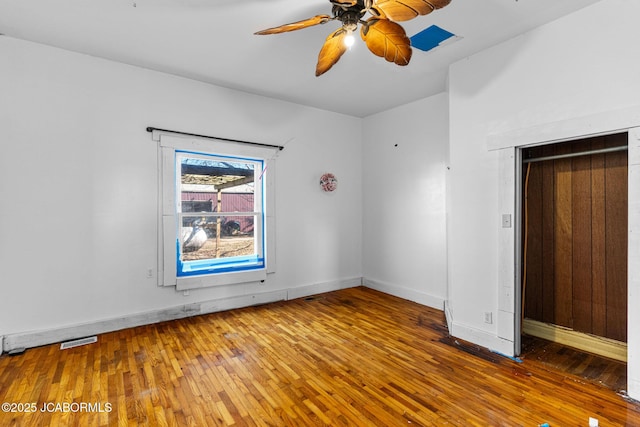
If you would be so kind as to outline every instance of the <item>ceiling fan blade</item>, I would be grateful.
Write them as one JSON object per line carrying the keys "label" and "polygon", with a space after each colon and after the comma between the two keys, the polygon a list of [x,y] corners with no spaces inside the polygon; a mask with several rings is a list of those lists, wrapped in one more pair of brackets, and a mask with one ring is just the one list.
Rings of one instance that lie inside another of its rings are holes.
{"label": "ceiling fan blade", "polygon": [[340,28],[328,36],[322,48],[319,53],[316,69],[316,76],[320,76],[329,70],[337,62],[347,49],[344,40],[347,33],[343,28]]}
{"label": "ceiling fan blade", "polygon": [[450,4],[451,2],[451,0],[425,0],[428,2],[432,4],[435,8],[435,9],[439,9],[444,7]]}
{"label": "ceiling fan blade", "polygon": [[412,56],[411,42],[402,26],[390,20],[372,17],[361,27],[361,36],[369,49],[372,53],[398,65],[403,66],[408,64]]}
{"label": "ceiling fan blade", "polygon": [[256,35],[262,35],[275,34],[303,29],[312,26],[326,23],[334,18],[329,15],[316,15],[316,16],[299,21],[287,24],[272,28],[267,29],[253,33]]}
{"label": "ceiling fan blade", "polygon": [[356,5],[358,0],[331,0],[329,1],[333,4],[336,4],[342,6],[349,7],[354,6]]}
{"label": "ceiling fan blade", "polygon": [[394,21],[406,21],[414,18],[420,15],[425,15],[430,13],[437,9],[442,8],[450,4],[451,0],[376,0],[373,7],[381,11],[382,11],[387,18]]}

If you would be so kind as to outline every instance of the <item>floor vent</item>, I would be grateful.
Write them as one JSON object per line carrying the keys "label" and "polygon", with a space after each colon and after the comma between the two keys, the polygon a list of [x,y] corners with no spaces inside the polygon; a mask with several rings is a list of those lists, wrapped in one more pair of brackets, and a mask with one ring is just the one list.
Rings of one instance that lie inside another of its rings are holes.
{"label": "floor vent", "polygon": [[80,346],[98,342],[97,341],[97,336],[90,336],[92,337],[80,338],[82,339],[73,340],[65,342],[62,343],[60,349],[62,350]]}

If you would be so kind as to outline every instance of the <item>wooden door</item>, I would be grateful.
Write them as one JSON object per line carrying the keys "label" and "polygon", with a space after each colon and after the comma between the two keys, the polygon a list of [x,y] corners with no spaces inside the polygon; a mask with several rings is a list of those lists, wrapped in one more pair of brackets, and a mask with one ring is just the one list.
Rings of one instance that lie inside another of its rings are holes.
{"label": "wooden door", "polygon": [[[627,150],[532,162],[523,165],[524,194],[523,219],[523,311],[526,318],[569,328],[578,331],[627,342]],[[547,157],[626,145],[628,136],[624,133],[523,150],[523,159]]]}

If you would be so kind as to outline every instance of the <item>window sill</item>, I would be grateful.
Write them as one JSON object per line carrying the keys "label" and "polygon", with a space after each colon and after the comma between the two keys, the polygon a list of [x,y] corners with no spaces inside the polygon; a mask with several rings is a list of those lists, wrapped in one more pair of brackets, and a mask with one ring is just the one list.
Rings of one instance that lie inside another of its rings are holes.
{"label": "window sill", "polygon": [[262,269],[240,271],[238,272],[229,272],[222,274],[203,275],[188,277],[178,277],[176,281],[176,288],[178,291],[218,286],[230,285],[244,283],[265,281],[267,273],[265,268],[260,268]]}

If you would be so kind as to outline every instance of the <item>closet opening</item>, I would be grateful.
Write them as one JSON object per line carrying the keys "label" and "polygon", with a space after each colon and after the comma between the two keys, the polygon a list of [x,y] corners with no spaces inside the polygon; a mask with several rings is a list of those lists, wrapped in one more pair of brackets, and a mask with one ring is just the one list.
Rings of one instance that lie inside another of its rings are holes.
{"label": "closet opening", "polygon": [[567,142],[523,148],[521,152],[521,253],[521,322],[523,334],[534,336],[625,362],[627,355],[627,284],[628,182],[628,137],[627,132],[594,137]]}

